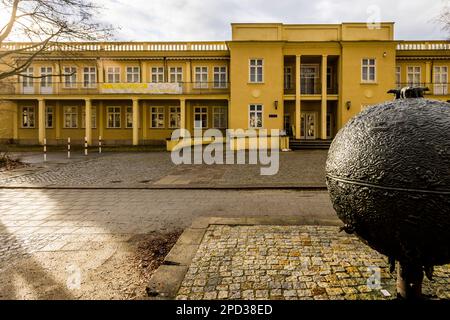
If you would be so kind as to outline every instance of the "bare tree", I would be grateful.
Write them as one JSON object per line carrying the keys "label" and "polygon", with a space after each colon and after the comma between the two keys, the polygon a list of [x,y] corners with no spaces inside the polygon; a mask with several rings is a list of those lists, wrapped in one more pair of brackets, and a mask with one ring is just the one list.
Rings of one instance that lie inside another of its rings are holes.
{"label": "bare tree", "polygon": [[448,37],[446,37],[450,39],[450,6],[449,4],[446,4],[443,8],[441,13],[440,14],[437,19],[438,22],[442,24],[442,26],[443,30],[449,33],[449,35]]}
{"label": "bare tree", "polygon": [[[99,22],[96,18],[101,8],[89,0],[0,0],[0,12],[7,12],[9,18],[4,26],[0,26],[0,80],[22,74],[31,64],[38,55],[42,54],[51,47],[54,52],[64,43],[78,41],[95,41],[109,39],[112,35],[112,27]],[[9,39],[18,39],[26,42],[18,46],[8,46]]]}

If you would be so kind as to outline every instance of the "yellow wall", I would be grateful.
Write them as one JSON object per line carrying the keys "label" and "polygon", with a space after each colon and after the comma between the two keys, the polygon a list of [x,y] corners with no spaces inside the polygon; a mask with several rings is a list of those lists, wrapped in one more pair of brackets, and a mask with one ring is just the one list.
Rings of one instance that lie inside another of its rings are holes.
{"label": "yellow wall", "polygon": [[[283,74],[284,58],[281,43],[230,43],[231,61],[230,73],[231,75],[231,94],[230,117],[229,127],[234,129],[241,128],[248,128],[249,124],[249,104],[262,104],[264,113],[263,122],[263,127],[267,129],[273,129],[282,127],[283,123]],[[263,59],[264,68],[263,83],[249,83],[249,58],[259,58]],[[278,100],[278,108],[276,111],[274,102]],[[276,118],[270,118],[269,115],[276,115]]]}

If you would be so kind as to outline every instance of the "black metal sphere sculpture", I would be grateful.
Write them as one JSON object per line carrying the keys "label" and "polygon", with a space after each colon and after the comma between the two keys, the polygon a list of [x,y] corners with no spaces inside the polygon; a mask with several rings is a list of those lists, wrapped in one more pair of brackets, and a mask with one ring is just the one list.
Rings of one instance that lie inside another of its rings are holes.
{"label": "black metal sphere sculpture", "polygon": [[369,107],[348,122],[335,138],[330,149],[326,166],[327,185],[334,208],[345,225],[343,229],[349,233],[354,233],[372,248],[389,257],[391,271],[395,271],[395,261],[399,262],[397,277],[397,293],[399,297],[410,299],[421,297],[421,289],[424,272],[431,280],[434,266],[450,263],[450,103],[423,99],[423,88],[406,88],[401,90],[389,91],[396,94],[397,100]]}

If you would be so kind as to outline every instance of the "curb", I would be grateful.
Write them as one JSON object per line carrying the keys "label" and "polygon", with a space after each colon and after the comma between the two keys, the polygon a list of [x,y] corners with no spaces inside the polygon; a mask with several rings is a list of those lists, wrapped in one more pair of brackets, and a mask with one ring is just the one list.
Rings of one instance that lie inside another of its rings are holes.
{"label": "curb", "polygon": [[13,186],[0,186],[0,190],[17,189],[27,190],[28,189],[53,190],[288,190],[311,191],[327,191],[327,186],[315,186],[281,185],[241,185],[219,186],[195,185],[153,185],[140,187],[138,186],[119,186],[115,187],[95,186],[58,186],[46,185],[42,186],[34,185],[19,185]]}
{"label": "curb", "polygon": [[189,228],[185,229],[176,243],[165,258],[163,263],[155,272],[152,276],[146,289],[148,295],[150,300],[174,300],[191,263],[194,258],[208,228],[212,225],[252,226],[257,225],[277,225],[281,226],[298,225],[310,225],[333,226],[339,227],[343,224],[337,219],[321,219],[293,216],[287,216],[271,217],[268,216],[264,217],[227,218],[219,217],[202,217],[195,219]]}

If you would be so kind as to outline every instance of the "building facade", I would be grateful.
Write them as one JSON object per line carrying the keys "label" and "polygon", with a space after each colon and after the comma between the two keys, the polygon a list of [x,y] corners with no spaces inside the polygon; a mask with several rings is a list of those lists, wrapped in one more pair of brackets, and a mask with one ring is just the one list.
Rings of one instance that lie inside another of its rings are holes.
{"label": "building facade", "polygon": [[[275,24],[232,24],[232,40],[227,42],[111,43],[72,43],[49,49],[37,56],[25,73],[26,77],[19,76],[0,82],[0,140],[23,144],[41,144],[46,140],[48,144],[65,144],[69,137],[73,143],[82,143],[86,137],[90,145],[95,145],[100,138],[108,144],[162,144],[176,128],[194,129],[281,129],[295,141],[318,140],[330,140],[347,121],[367,106],[392,99],[387,92],[391,88],[416,85],[429,87],[428,97],[446,101],[450,99],[448,91],[448,70],[450,66],[450,44],[446,41],[394,41],[394,23],[382,23],[377,27],[369,27],[364,23],[346,23],[335,25],[287,25]],[[0,50],[13,50],[27,44],[7,43]]]}

